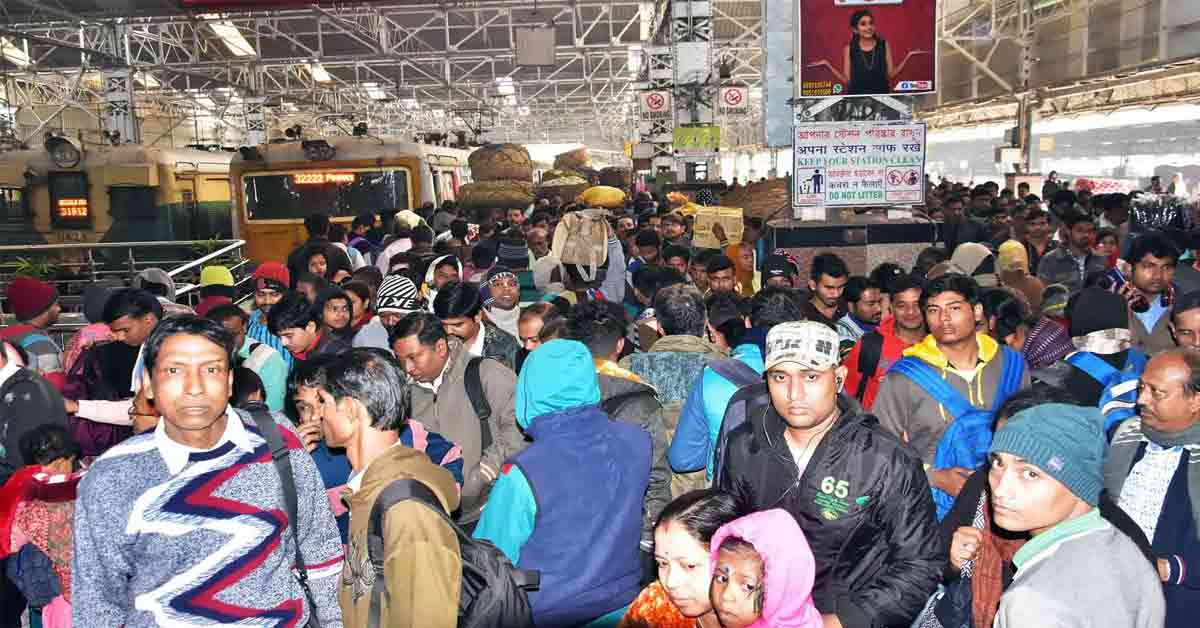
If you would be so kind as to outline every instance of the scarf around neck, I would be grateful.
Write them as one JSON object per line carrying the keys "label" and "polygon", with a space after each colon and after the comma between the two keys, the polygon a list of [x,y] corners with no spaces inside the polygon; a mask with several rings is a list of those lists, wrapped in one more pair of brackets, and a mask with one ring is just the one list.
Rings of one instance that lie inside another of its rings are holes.
{"label": "scarf around neck", "polygon": [[518,323],[520,315],[520,307],[515,307],[510,310],[505,310],[495,307],[491,307],[486,310],[487,318],[503,331],[519,339]]}
{"label": "scarf around neck", "polygon": [[1183,455],[1187,465],[1188,492],[1193,520],[1200,523],[1200,422],[1179,433],[1165,433],[1152,428],[1139,419],[1124,422],[1114,434],[1104,469],[1104,486],[1110,497],[1119,503],[1123,486],[1132,470],[1135,458],[1143,443],[1152,442],[1162,447],[1184,447]]}

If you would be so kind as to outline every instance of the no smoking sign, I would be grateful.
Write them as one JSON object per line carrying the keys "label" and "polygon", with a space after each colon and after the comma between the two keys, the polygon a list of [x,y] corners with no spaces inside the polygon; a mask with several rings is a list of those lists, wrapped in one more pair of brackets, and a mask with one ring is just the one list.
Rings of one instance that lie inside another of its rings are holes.
{"label": "no smoking sign", "polygon": [[671,92],[663,90],[654,90],[642,92],[640,103],[640,109],[641,119],[647,121],[667,119],[671,118],[672,114],[671,107]]}
{"label": "no smoking sign", "polygon": [[743,114],[748,112],[748,88],[744,86],[721,86],[719,97],[720,108],[723,113],[730,114]]}

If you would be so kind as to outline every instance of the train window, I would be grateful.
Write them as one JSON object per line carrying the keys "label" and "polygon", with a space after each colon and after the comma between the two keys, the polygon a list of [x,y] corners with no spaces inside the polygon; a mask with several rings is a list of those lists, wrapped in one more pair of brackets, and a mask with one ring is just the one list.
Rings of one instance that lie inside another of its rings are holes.
{"label": "train window", "polygon": [[408,170],[404,169],[381,171],[335,172],[306,172],[271,175],[251,175],[244,178],[247,217],[252,220],[285,219],[298,219],[319,211],[332,216],[354,216],[365,211],[401,210],[410,209]]}
{"label": "train window", "polygon": [[156,207],[155,198],[155,189],[150,187],[120,186],[114,186],[109,189],[110,197],[110,213],[114,220],[123,219],[155,219],[159,217]]}
{"label": "train window", "polygon": [[92,209],[90,201],[87,174],[80,172],[51,172],[48,176],[48,186],[51,209],[51,225],[57,228],[84,228],[92,225]]}
{"label": "train window", "polygon": [[0,188],[0,227],[15,224],[23,226],[30,222],[32,217],[25,202],[24,191],[18,188]]}

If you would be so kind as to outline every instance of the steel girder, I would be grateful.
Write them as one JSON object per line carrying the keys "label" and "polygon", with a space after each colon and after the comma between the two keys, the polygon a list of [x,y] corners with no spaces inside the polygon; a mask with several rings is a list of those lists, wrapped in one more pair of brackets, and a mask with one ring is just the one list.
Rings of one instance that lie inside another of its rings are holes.
{"label": "steel girder", "polygon": [[[655,9],[653,3],[633,0],[584,0],[539,2],[536,15],[523,0],[491,0],[473,3],[385,3],[199,16],[147,11],[120,18],[99,14],[59,15],[46,21],[0,22],[0,36],[25,46],[34,62],[30,66],[4,69],[0,79],[59,93],[52,86],[96,69],[128,66],[137,73],[139,109],[161,109],[166,102],[208,93],[219,107],[225,95],[263,96],[278,118],[342,113],[398,133],[453,127],[446,112],[455,108],[488,106],[497,112],[497,133],[511,140],[526,132],[543,137],[559,127],[578,136],[575,140],[619,145],[620,135],[632,132],[633,98],[630,84],[643,68],[630,66],[630,50],[642,44],[647,12]],[[757,20],[740,15],[759,0],[717,0],[718,32],[736,33],[726,42],[719,42],[721,54],[733,60],[737,77],[753,85],[759,80]],[[513,29],[549,21],[558,25],[555,67],[516,66]],[[257,54],[243,58],[231,53],[210,26],[218,22],[235,26]],[[319,83],[308,68],[318,62],[331,80]],[[13,105],[34,105],[14,89]],[[244,123],[230,116],[224,124],[236,129]],[[96,101],[78,93],[79,105]],[[228,95],[213,91],[228,87]]]}

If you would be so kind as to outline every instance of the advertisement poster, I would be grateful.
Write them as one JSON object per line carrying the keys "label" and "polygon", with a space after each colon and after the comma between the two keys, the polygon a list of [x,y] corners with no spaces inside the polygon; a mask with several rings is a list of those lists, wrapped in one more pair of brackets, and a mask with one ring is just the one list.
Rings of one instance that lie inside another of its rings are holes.
{"label": "advertisement poster", "polygon": [[918,205],[924,202],[925,145],[926,129],[924,123],[899,123],[846,122],[842,123],[815,123],[795,126],[794,133],[793,207]]}
{"label": "advertisement poster", "polygon": [[812,97],[884,95],[929,93],[935,91],[935,0],[800,0],[796,74],[801,98]]}
{"label": "advertisement poster", "polygon": [[717,154],[720,146],[720,127],[713,125],[701,125],[699,126],[675,127],[673,131],[673,147],[675,155],[679,157],[709,157]]}

